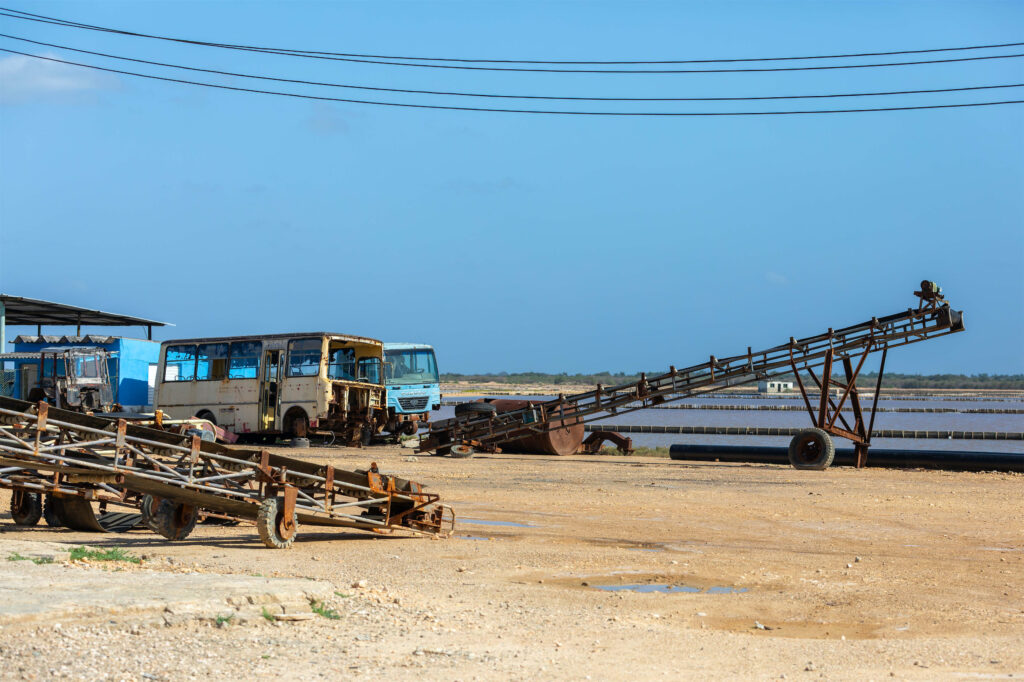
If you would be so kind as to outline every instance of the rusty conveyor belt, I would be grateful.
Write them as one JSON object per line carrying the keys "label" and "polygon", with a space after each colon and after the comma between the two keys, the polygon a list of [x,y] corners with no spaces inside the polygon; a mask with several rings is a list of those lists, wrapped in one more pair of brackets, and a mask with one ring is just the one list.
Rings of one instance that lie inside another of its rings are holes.
{"label": "rusty conveyor belt", "polygon": [[[116,420],[57,409],[47,405],[0,397],[0,486],[14,489],[17,503],[42,494],[67,501],[70,519],[85,515],[83,503],[91,502],[140,508],[150,527],[173,540],[183,538],[193,527],[199,510],[229,519],[255,521],[267,546],[290,546],[298,523],[382,531],[399,529],[421,534],[441,534],[453,528],[454,516],[450,508],[441,504],[438,494],[425,492],[419,483],[381,473],[374,464],[367,470],[350,471],[273,454],[263,450],[230,448],[201,440],[197,435],[181,435]],[[81,519],[76,526],[87,530],[88,519]]]}
{"label": "rusty conveyor belt", "polygon": [[[642,374],[639,381],[563,396],[525,408],[488,414],[471,413],[433,422],[420,444],[419,451],[466,456],[476,450],[495,449],[495,444],[539,433],[552,421],[568,425],[588,422],[786,374],[795,374],[808,410],[818,426],[831,434],[849,438],[866,450],[872,429],[864,423],[854,382],[867,354],[882,352],[882,373],[885,355],[889,349],[958,332],[964,329],[962,312],[951,309],[935,283],[924,281],[916,294],[920,301],[918,307],[803,339],[790,338],[789,342],[763,350],[722,358],[711,357],[705,362],[651,377]],[[819,414],[815,415],[800,376],[806,370],[822,390]],[[844,384],[831,377],[833,360],[843,361],[848,381]],[[840,412],[850,394],[857,424],[850,426]],[[846,391],[836,406],[828,394],[830,385]],[[858,353],[860,362],[854,372],[851,361]],[[822,367],[820,381],[813,370]],[[837,417],[846,428],[838,426]]]}

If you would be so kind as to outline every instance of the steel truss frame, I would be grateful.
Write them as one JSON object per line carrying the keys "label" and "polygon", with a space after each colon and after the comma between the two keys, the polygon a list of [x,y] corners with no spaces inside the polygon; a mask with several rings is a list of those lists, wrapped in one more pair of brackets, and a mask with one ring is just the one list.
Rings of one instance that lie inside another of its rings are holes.
{"label": "steel truss frame", "polygon": [[[798,340],[791,337],[788,343],[755,352],[748,347],[746,354],[722,358],[710,356],[709,361],[678,370],[672,365],[669,372],[649,378],[643,373],[639,381],[610,387],[597,386],[594,390],[557,398],[531,407],[488,415],[470,414],[431,423],[429,431],[422,440],[418,451],[445,454],[453,447],[494,450],[497,443],[541,432],[552,422],[570,425],[592,421],[790,373],[796,374],[811,416],[817,425],[825,425],[830,433],[853,440],[862,466],[866,459],[875,412],[869,426],[865,427],[858,394],[855,387],[857,377],[867,355],[882,351],[883,364],[889,349],[964,331],[962,311],[954,311],[940,297],[927,299],[919,292],[915,292],[922,300],[920,307],[851,326]],[[822,391],[818,415],[814,414],[799,374],[808,371]],[[839,413],[848,396],[856,414],[856,426],[851,427]],[[831,377],[832,365],[837,358],[843,362],[847,380],[845,384]],[[844,394],[837,407],[832,403],[828,390],[831,385],[843,388]],[[822,379],[817,379],[813,369],[822,366]],[[876,404],[881,380],[881,371],[875,393]],[[858,356],[856,371],[852,370],[852,359]],[[837,415],[846,428],[835,425]]]}
{"label": "steel truss frame", "polygon": [[381,473],[374,463],[369,470],[350,471],[272,454],[265,450],[234,449],[201,440],[197,435],[184,436],[114,420],[51,408],[46,402],[32,403],[0,397],[0,487],[137,508],[145,494],[198,508],[232,520],[256,520],[264,499],[281,498],[284,519],[291,519],[293,511],[300,523],[381,531],[399,529],[418,534],[442,534],[454,528],[454,511],[440,503],[440,495],[425,492],[419,483]]}

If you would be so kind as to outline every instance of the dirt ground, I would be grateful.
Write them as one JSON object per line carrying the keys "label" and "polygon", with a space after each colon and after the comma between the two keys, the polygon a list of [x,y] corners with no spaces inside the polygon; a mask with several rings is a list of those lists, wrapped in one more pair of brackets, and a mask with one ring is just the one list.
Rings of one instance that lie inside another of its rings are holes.
{"label": "dirt ground", "polygon": [[[253,528],[202,526],[186,540],[172,544],[142,531],[116,536],[13,526],[7,513],[9,493],[2,492],[1,548],[4,537],[123,547],[146,557],[145,570],[184,570],[331,580],[337,598],[328,604],[338,617],[291,623],[191,624],[142,627],[125,622],[0,630],[0,678],[35,679],[63,676],[101,679],[421,678],[430,680],[641,679],[917,679],[1018,678],[1024,676],[1024,483],[1022,475],[838,468],[818,473],[768,465],[695,464],[634,457],[552,457],[497,455],[461,460],[416,455],[398,448],[306,450],[301,456],[354,468],[376,460],[383,470],[421,481],[454,507],[459,520],[455,536],[445,540],[349,533],[305,527],[292,550],[264,550]],[[619,585],[674,586],[671,593],[600,589]]]}

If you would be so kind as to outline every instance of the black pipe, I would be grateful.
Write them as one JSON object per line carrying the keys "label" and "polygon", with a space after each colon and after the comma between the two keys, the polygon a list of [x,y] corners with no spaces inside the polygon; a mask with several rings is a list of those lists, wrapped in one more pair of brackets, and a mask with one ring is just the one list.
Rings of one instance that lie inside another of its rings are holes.
{"label": "black pipe", "polygon": [[[918,451],[877,448],[870,448],[866,466],[892,468],[924,468],[954,471],[983,471],[1024,472],[1024,454],[1005,453],[931,450]],[[676,444],[670,447],[670,457],[674,460],[782,464],[789,465],[788,449],[784,447]],[[837,449],[833,465],[853,466],[855,462],[853,449]]]}

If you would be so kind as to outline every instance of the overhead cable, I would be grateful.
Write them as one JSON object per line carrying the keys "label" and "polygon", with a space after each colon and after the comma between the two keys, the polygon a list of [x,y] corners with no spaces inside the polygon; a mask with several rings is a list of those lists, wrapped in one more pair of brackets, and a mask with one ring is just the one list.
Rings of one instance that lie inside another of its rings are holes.
{"label": "overhead cable", "polygon": [[[576,65],[626,65],[728,63],[830,59],[946,52],[1023,46],[1024,42],[958,47],[826,55],[783,57],[665,60],[587,61],[466,59],[452,58],[404,57],[263,47],[177,38],[104,27],[77,22],[0,7],[0,16],[61,26],[192,45],[343,62],[410,67],[492,71],[552,73],[631,74],[676,74],[798,71],[888,67],[1014,58],[1024,54],[1010,54],[913,61],[866,64],[849,64],[794,67],[732,68],[720,69],[585,69],[472,66],[463,63],[559,64]],[[443,64],[411,63],[418,61],[460,62]]]}
{"label": "overhead cable", "polygon": [[511,109],[422,104],[351,99],[230,86],[140,73],[75,62],[2,48],[0,52],[10,53],[47,61],[112,73],[154,80],[218,89],[311,100],[382,106],[386,107],[481,112],[574,116],[646,117],[706,117],[828,114],[897,111],[964,108],[1024,104],[1024,100],[1012,100],[949,104],[872,108],[743,112],[624,112]]}
{"label": "overhead cable", "polygon": [[196,67],[115,55],[108,53],[86,50],[0,33],[0,37],[85,54],[131,62],[204,73],[295,84],[397,93],[489,98],[571,101],[622,101],[645,102],[696,101],[748,101],[883,96],[917,94],[927,94],[1024,87],[1024,83],[972,86],[948,88],[873,92],[762,96],[703,97],[615,97],[524,95],[405,89],[347,84],[275,77]]}

